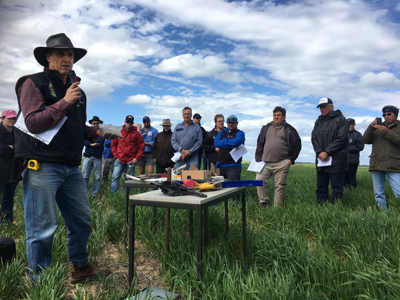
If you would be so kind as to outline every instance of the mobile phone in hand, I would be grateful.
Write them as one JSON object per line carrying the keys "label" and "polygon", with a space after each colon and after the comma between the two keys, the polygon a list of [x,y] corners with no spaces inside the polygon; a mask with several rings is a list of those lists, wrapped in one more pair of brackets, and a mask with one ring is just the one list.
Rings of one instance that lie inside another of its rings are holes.
{"label": "mobile phone in hand", "polygon": [[382,120],[381,116],[380,118],[379,116],[377,119],[377,125],[383,125]]}

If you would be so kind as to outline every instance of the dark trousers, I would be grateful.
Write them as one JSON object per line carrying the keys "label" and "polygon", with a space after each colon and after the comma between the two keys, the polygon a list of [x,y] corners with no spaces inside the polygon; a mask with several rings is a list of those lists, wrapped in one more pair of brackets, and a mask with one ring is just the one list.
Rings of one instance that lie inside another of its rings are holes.
{"label": "dark trousers", "polygon": [[156,165],[156,173],[159,174],[167,173],[167,170],[165,170],[169,167],[173,168],[173,166],[163,165]]}
{"label": "dark trousers", "polygon": [[349,164],[348,169],[349,170],[345,172],[345,183],[346,187],[351,188],[355,188],[357,187],[356,172],[357,174],[358,164]]}
{"label": "dark trousers", "polygon": [[0,194],[1,198],[0,213],[0,222],[1,224],[2,220],[13,221],[13,215],[14,197],[15,191],[17,187],[19,182],[0,182]]}
{"label": "dark trousers", "polygon": [[317,185],[316,196],[318,203],[322,204],[329,202],[329,182],[331,183],[332,193],[332,198],[331,203],[334,204],[335,200],[343,198],[343,191],[345,180],[345,172],[333,173],[321,172],[317,171]]}
{"label": "dark trousers", "polygon": [[220,175],[229,180],[240,180],[241,170],[238,166],[233,166],[229,167],[219,167],[220,171]]}

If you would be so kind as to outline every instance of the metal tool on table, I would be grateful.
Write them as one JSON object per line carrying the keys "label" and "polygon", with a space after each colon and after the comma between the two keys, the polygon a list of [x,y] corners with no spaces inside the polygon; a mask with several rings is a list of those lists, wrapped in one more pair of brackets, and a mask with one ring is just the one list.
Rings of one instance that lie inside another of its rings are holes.
{"label": "metal tool on table", "polygon": [[178,181],[171,181],[167,180],[160,183],[152,182],[151,184],[156,186],[161,190],[163,194],[171,196],[192,195],[206,198],[207,196],[208,195],[202,193],[195,189],[187,187],[182,184],[177,182]]}

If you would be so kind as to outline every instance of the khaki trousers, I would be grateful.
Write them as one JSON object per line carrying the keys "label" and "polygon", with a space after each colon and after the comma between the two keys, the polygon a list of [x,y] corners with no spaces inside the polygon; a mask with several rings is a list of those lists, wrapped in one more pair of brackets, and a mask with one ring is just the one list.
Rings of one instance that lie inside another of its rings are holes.
{"label": "khaki trousers", "polygon": [[267,205],[271,205],[270,199],[267,188],[267,184],[271,177],[273,177],[274,189],[274,206],[282,205],[284,197],[288,171],[290,166],[288,159],[286,159],[276,163],[266,163],[262,170],[256,176],[256,180],[263,180],[263,186],[258,186],[257,191],[260,203],[265,203],[266,201]]}

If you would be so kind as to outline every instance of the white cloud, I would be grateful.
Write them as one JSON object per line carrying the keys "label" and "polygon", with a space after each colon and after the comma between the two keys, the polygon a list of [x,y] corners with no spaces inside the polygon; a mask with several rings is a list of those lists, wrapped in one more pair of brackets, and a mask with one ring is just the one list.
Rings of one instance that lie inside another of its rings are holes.
{"label": "white cloud", "polygon": [[152,98],[146,95],[145,95],[137,94],[139,95],[135,95],[128,97],[128,99],[123,103],[126,104],[134,104],[145,105],[150,103]]}
{"label": "white cloud", "polygon": [[158,72],[165,73],[179,73],[186,77],[191,78],[196,77],[211,76],[216,75],[224,70],[228,69],[228,65],[224,61],[222,58],[215,56],[211,56],[193,55],[189,53],[184,54],[163,60],[160,64],[152,67],[152,69]]}
{"label": "white cloud", "polygon": [[383,72],[377,74],[370,72],[361,77],[360,80],[360,85],[364,87],[375,88],[381,88],[396,89],[400,88],[400,81],[393,73]]}

